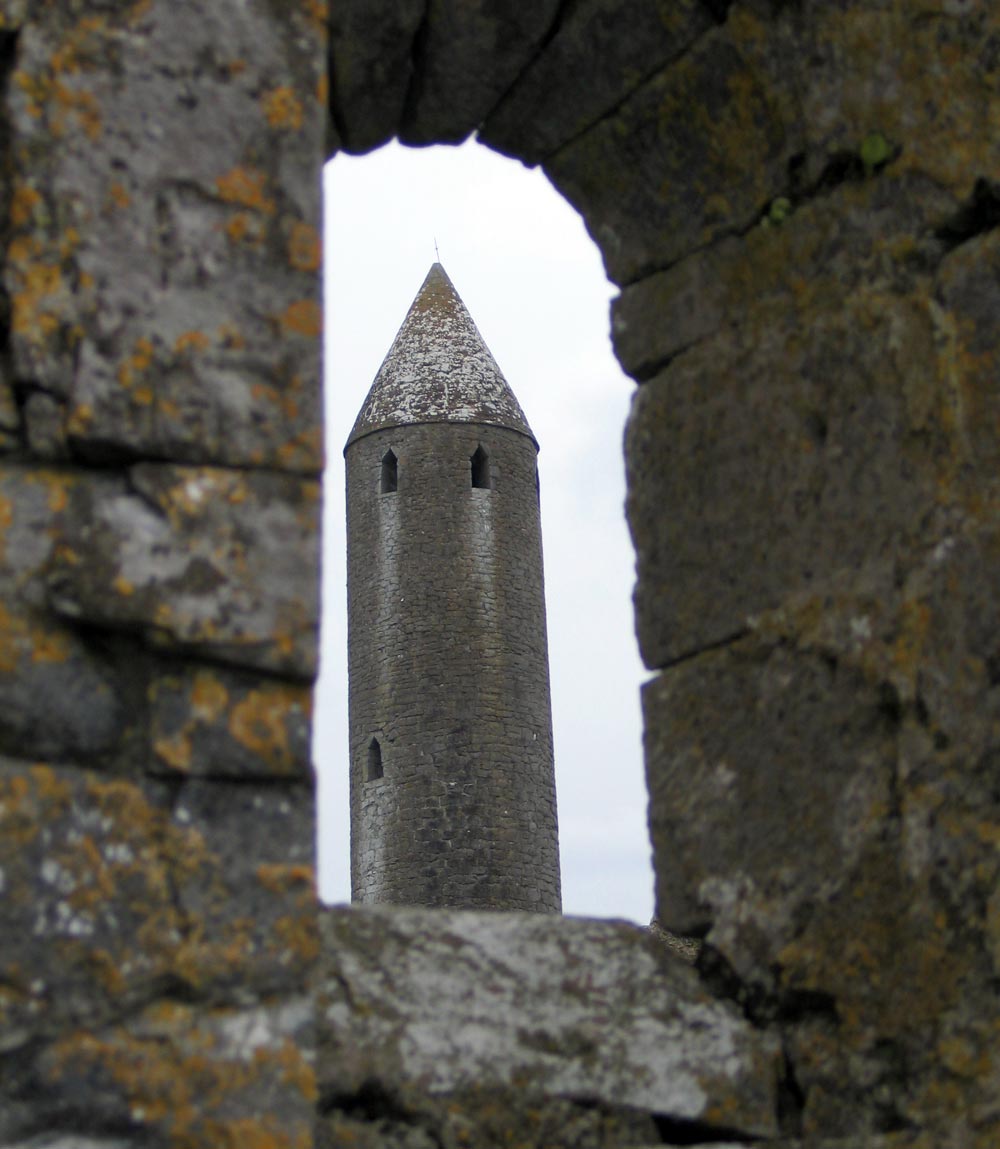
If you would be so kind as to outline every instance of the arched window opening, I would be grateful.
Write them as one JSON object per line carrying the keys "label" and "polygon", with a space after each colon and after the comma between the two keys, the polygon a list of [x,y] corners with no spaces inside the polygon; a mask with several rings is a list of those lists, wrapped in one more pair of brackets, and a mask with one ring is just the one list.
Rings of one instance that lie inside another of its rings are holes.
{"label": "arched window opening", "polygon": [[383,777],[383,767],[381,750],[379,742],[376,738],[372,738],[368,748],[366,781],[371,781],[379,779]]}
{"label": "arched window opening", "polygon": [[398,485],[398,461],[393,451],[390,448],[382,458],[381,465],[380,490],[381,494],[396,492]]}
{"label": "arched window opening", "polygon": [[471,457],[471,473],[472,487],[479,489],[491,489],[489,456],[480,443]]}

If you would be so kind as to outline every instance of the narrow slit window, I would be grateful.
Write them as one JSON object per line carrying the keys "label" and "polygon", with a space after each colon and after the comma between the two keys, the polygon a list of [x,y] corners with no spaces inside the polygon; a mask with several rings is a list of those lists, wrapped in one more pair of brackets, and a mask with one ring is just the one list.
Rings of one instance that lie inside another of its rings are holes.
{"label": "narrow slit window", "polygon": [[366,777],[368,781],[376,780],[383,777],[383,767],[381,749],[379,742],[376,738],[372,738],[368,748],[367,763],[367,772]]}
{"label": "narrow slit window", "polygon": [[391,449],[386,452],[381,461],[380,491],[384,494],[398,491],[398,461],[394,453]]}
{"label": "narrow slit window", "polygon": [[472,487],[479,489],[490,489],[491,485],[489,456],[480,443],[471,457],[471,473]]}

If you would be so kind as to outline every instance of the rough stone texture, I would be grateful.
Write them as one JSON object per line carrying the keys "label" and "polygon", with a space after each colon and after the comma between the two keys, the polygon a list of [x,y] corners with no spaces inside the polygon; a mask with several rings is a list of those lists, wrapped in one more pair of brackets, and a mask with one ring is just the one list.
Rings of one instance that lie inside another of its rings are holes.
{"label": "rough stone texture", "polygon": [[495,1123],[498,1096],[524,1113],[558,1100],[661,1116],[700,1130],[705,1141],[712,1131],[768,1136],[775,1133],[775,1094],[780,1068],[778,1041],[755,1031],[733,1007],[711,999],[690,967],[671,958],[642,930],[611,922],[366,907],[326,912],[323,922],[324,970],[319,993],[319,1079],[321,1096],[344,1108],[348,1097],[368,1091],[390,1098],[403,1111],[459,1112],[470,1128],[470,1143],[479,1145],[477,1125]]}
{"label": "rough stone texture", "polygon": [[784,186],[788,161],[799,145],[789,124],[791,100],[786,92],[768,85],[758,66],[728,28],[708,33],[678,60],[645,83],[616,110],[545,162],[544,169],[563,196],[580,209],[590,232],[601,249],[609,277],[616,283],[629,283],[736,228],[745,228]]}
{"label": "rough stone texture", "polygon": [[[362,406],[345,451],[347,466],[352,895],[354,900],[483,909],[558,911],[561,901],[537,470],[537,446],[515,397],[441,266],[432,266]],[[486,452],[488,473],[475,487],[471,459],[479,451]],[[392,484],[383,481],[384,459],[394,456]],[[374,744],[379,748],[377,772],[369,764]]]}
{"label": "rough stone texture", "polygon": [[396,134],[406,106],[414,75],[415,38],[425,18],[426,0],[342,0],[331,7],[329,33],[331,114],[339,132],[343,149],[352,153],[363,153],[384,144]]}
{"label": "rough stone texture", "polygon": [[560,7],[560,0],[538,0],[530,5],[513,4],[506,0],[426,0],[424,15],[415,46],[415,73],[399,130],[400,140],[408,144],[458,143],[465,139],[485,118],[525,68],[547,36]]}
{"label": "rough stone texture", "polygon": [[155,647],[184,649],[238,664],[309,678],[317,668],[314,637],[318,623],[317,544],[319,489],[315,481],[266,472],[200,468],[144,463],[128,468],[124,482],[95,481],[78,486],[67,521],[64,545],[57,551],[48,581],[49,600],[60,615],[117,629],[136,630]]}
{"label": "rough stone texture", "polygon": [[0,980],[0,1144],[71,1149],[136,1146],[178,1149],[243,1144],[304,1148],[312,1143],[314,1093],[309,978],[316,957],[312,788],[308,754],[309,683],[316,659],[318,472],[321,462],[318,368],[319,177],[325,131],[324,14],[317,3],[214,2],[0,4],[0,232],[4,254],[0,300]]}
{"label": "rough stone texture", "polygon": [[[1000,15],[995,5],[957,0],[735,0],[676,5],[676,34],[653,23],[663,6],[600,3],[334,5],[333,84],[326,83],[322,0],[0,1],[0,242],[0,546],[0,854],[0,1143],[20,1149],[168,1149],[308,1145],[313,1092],[302,1004],[310,964],[309,805],[299,731],[313,658],[312,514],[298,480],[320,467],[316,363],[319,166],[326,140],[360,150],[401,132],[409,141],[458,140],[478,129],[529,163],[540,158],[583,216],[623,294],[614,314],[616,347],[643,386],[627,442],[642,648],[659,673],[645,694],[661,925],[702,930],[701,985],[743,1004],[763,1042],[782,1041],[781,1149],[995,1149],[998,1129],[997,664],[997,364]],[[522,1086],[451,1111],[413,1093],[405,1108],[375,1091],[325,1095],[320,1138],[327,1145],[646,1145],[716,1135],[608,1104],[551,1098],[534,1107]],[[260,508],[279,505],[285,550],[301,556],[301,599],[283,594],[284,567],[254,527]],[[170,521],[169,496],[194,475],[211,483],[214,507]],[[126,557],[143,574],[132,597],[115,580]],[[172,583],[192,547],[202,564]],[[549,946],[562,922],[534,923]],[[404,954],[383,969],[386,997]],[[142,491],[134,475],[172,477]],[[330,89],[336,126],[320,122]],[[227,501],[244,484],[250,507]]]}
{"label": "rough stone texture", "polygon": [[316,472],[320,466],[320,403],[312,385],[320,320],[317,156],[322,125],[320,13],[294,3],[279,24],[262,4],[161,2],[75,12],[54,4],[21,31],[8,108],[16,146],[6,284],[11,296],[13,364],[20,387],[48,395],[45,408],[29,409],[29,434],[45,438],[45,453],[98,459],[143,456]]}
{"label": "rough stone texture", "polygon": [[[540,162],[620,105],[635,89],[688,47],[713,22],[708,5],[699,0],[587,0],[562,7],[554,32],[499,105],[490,113],[477,138],[498,150],[532,164]],[[586,76],[586,85],[569,87],[566,76]]]}

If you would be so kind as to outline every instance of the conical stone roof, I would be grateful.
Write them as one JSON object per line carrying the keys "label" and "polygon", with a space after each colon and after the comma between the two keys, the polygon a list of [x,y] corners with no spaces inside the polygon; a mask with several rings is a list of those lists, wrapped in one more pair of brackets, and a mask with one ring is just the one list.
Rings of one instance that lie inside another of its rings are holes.
{"label": "conical stone roof", "polygon": [[463,422],[489,424],[513,429],[535,439],[518,402],[442,265],[433,263],[369,391],[346,444],[376,430],[410,424],[434,422]]}

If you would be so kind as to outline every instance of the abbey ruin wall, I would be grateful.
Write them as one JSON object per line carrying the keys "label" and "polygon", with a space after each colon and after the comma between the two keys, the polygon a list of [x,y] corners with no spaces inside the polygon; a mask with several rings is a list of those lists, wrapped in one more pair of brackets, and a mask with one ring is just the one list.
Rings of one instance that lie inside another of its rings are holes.
{"label": "abbey ruin wall", "polygon": [[[292,1],[0,0],[5,300],[0,381],[0,938],[0,1144],[15,1146],[309,1146],[314,1140],[313,974],[319,950],[311,872],[314,811],[306,739],[317,624],[319,424],[319,178],[330,146],[365,151],[398,134],[406,143],[456,142],[477,129],[488,145],[542,167],[584,218],[620,291],[612,326],[621,363],[640,382],[627,434],[628,512],[638,555],[638,642],[654,677],[643,696],[659,918],[668,929],[705,935],[698,984],[755,1030],[779,1068],[770,1111],[701,1107],[697,1134],[883,1149],[996,1145],[1000,870],[997,342],[1000,307],[1000,15],[977,0],[695,0],[516,5],[499,0]],[[564,1144],[679,1140],[679,1124],[653,1104],[601,1129],[562,1109]],[[355,1096],[321,1072],[322,1139],[335,1144],[345,1114],[388,1144],[377,1087]],[[403,1105],[390,1136],[421,1144]],[[571,935],[585,964],[600,939]]]}

